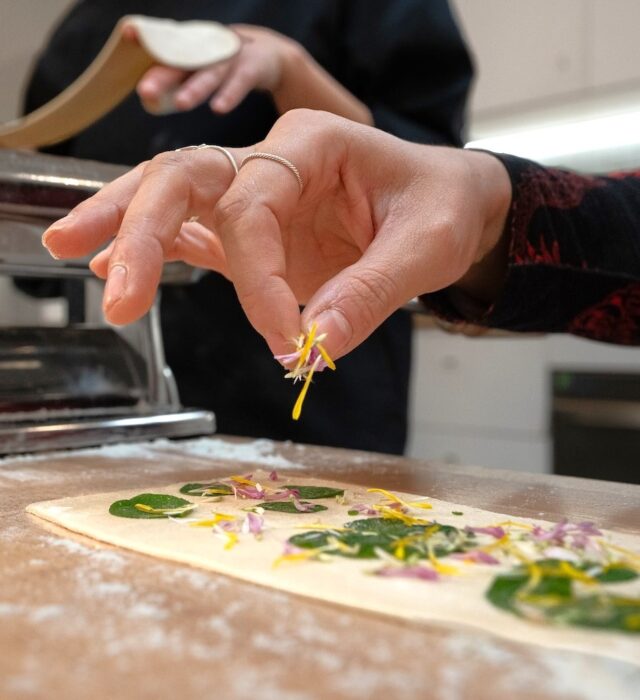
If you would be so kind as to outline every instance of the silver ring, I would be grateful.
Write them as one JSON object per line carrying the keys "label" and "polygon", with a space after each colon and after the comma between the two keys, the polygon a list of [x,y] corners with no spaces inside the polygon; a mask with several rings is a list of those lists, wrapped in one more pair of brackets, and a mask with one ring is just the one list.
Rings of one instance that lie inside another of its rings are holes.
{"label": "silver ring", "polygon": [[232,166],[236,176],[240,170],[235,159],[231,152],[222,146],[205,144],[204,144],[186,146],[175,149],[175,152],[205,149],[212,149],[221,152],[228,160]]}
{"label": "silver ring", "polygon": [[285,158],[274,154],[262,152],[253,152],[244,157],[240,165],[240,169],[249,161],[253,159],[264,159],[279,163],[287,168],[295,177],[299,186],[300,194],[304,190],[304,184],[300,172],[294,164]]}

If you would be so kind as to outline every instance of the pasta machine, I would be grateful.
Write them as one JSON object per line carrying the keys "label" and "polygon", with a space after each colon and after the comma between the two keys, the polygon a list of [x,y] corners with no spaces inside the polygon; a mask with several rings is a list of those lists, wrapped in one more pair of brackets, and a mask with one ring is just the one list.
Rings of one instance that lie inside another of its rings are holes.
{"label": "pasta machine", "polygon": [[[1,317],[11,321],[0,325],[0,454],[8,454],[70,448],[163,437],[172,438],[211,434],[215,429],[215,416],[209,411],[182,408],[171,371],[165,363],[157,302],[141,320],[125,328],[109,327],[104,320],[100,309],[102,283],[94,278],[87,265],[88,260],[55,261],[41,245],[41,235],[48,226],[109,181],[126,171],[124,167],[30,152],[0,149],[0,285]],[[59,317],[54,321],[42,314],[34,319],[11,318],[11,309],[23,293],[15,285],[35,296],[61,296]],[[195,279],[196,271],[183,264],[170,264],[164,272],[163,283],[186,283]]]}

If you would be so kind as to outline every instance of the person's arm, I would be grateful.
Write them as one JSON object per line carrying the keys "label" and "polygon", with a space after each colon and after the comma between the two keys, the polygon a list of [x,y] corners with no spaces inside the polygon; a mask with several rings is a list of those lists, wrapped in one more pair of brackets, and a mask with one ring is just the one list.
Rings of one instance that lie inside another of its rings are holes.
{"label": "person's arm", "polygon": [[513,193],[504,230],[499,238],[494,232],[489,254],[471,268],[463,278],[447,290],[423,297],[428,306],[451,322],[461,321],[513,331],[564,332],[621,344],[640,344],[640,171],[605,177],[593,177],[555,168],[546,168],[530,161],[511,156],[497,155],[509,176]]}
{"label": "person's arm", "polygon": [[[44,233],[44,243],[57,258],[82,257],[115,237],[111,246],[92,261],[93,272],[107,280],[104,307],[109,321],[126,324],[145,314],[153,300],[164,260],[177,258],[220,272],[232,280],[247,317],[277,355],[289,352],[292,339],[316,322],[330,356],[338,358],[362,343],[392,312],[419,295],[446,317],[469,320],[456,300],[456,293],[479,303],[479,312],[472,310],[472,321],[516,330],[567,331],[615,342],[640,344],[640,235],[640,176],[591,178],[483,153],[411,143],[323,112],[294,110],[281,117],[258,149],[288,160],[251,159],[235,177],[227,159],[217,151],[205,149],[162,154],[105,187]],[[229,149],[238,161],[251,149]],[[297,166],[303,188],[286,160]]]}
{"label": "person's arm", "polygon": [[[367,107],[317,63],[309,53],[298,42],[270,29],[249,25],[230,25],[242,39],[242,46],[238,54],[228,61],[192,73],[165,66],[153,66],[140,80],[137,90],[144,105],[152,111],[170,96],[173,106],[180,111],[189,110],[208,100],[212,111],[225,114],[236,108],[253,89],[262,90],[270,93],[280,114],[295,108],[308,108],[326,111],[360,123],[372,124],[372,115]],[[129,28],[129,39],[135,40],[134,28]]]}

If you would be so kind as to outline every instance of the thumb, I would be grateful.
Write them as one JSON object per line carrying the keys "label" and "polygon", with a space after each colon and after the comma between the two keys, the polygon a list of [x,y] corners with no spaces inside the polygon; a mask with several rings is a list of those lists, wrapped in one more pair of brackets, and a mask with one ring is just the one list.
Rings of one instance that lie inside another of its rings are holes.
{"label": "thumb", "polygon": [[320,288],[308,303],[302,315],[302,328],[309,328],[314,321],[317,325],[317,334],[326,333],[324,344],[331,356],[335,359],[348,353],[365,340],[386,318],[416,295],[413,291],[410,276],[404,265],[397,265],[392,257],[376,257],[368,251],[359,261],[346,268]]}

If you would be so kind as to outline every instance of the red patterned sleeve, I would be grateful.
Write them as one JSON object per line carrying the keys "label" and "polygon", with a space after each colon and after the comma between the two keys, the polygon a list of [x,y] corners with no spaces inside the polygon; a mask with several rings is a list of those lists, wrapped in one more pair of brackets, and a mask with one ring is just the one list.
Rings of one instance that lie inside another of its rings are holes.
{"label": "red patterned sleeve", "polygon": [[545,168],[533,162],[511,156],[498,155],[510,175],[513,194],[506,232],[510,238],[508,270],[500,296],[490,308],[478,313],[470,312],[474,304],[462,303],[449,289],[423,296],[424,303],[439,316],[452,323],[463,322],[521,332],[554,332],[569,333],[607,342],[630,345],[640,344],[640,171],[593,177],[553,168]]}

